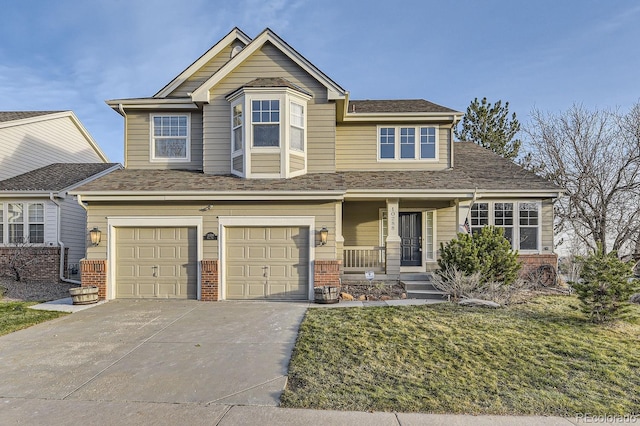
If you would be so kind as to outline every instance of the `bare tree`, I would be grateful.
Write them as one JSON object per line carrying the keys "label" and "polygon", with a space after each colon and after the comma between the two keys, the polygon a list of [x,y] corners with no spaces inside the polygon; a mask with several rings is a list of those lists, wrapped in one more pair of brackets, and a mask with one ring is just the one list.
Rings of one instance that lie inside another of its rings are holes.
{"label": "bare tree", "polygon": [[589,110],[579,105],[575,105],[567,111],[556,115],[533,110],[532,121],[525,131],[529,138],[528,142],[529,156],[535,168],[566,191],[566,195],[556,203],[556,216],[559,221],[559,229],[573,233],[582,243],[594,250],[601,243],[605,253],[614,250],[621,252],[634,250],[638,242],[640,230],[640,102],[626,114],[608,110]]}

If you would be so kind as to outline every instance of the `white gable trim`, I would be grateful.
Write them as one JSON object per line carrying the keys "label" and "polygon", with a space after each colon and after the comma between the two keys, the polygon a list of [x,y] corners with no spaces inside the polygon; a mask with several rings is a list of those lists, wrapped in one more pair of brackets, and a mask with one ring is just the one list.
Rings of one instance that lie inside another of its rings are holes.
{"label": "white gable trim", "polygon": [[191,94],[193,102],[209,102],[209,91],[213,87],[229,74],[244,61],[264,45],[268,41],[327,88],[328,99],[341,99],[345,97],[346,91],[337,84],[269,29],[267,28],[240,52],[215,73]]}
{"label": "white gable trim", "polygon": [[236,27],[217,43],[163,88],[152,97],[166,97],[208,62],[220,53],[220,52],[234,41],[238,40],[244,44],[245,46],[251,42],[251,39],[239,29]]}

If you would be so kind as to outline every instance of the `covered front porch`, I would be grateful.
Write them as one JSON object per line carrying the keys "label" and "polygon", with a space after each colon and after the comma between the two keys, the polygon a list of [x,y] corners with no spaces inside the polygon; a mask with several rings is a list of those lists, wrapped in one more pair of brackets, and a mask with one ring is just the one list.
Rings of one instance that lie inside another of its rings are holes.
{"label": "covered front porch", "polygon": [[378,279],[398,279],[400,275],[425,273],[436,269],[439,244],[454,238],[464,221],[470,204],[469,200],[461,201],[457,198],[436,197],[432,198],[412,198],[346,199],[342,204],[342,274],[347,278],[362,274],[366,271],[374,271]]}

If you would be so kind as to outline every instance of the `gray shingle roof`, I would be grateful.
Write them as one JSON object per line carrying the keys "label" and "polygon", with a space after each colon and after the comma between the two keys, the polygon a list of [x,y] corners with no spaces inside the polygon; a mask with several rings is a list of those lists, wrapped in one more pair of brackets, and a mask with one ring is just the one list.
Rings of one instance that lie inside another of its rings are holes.
{"label": "gray shingle roof", "polygon": [[458,111],[439,105],[423,99],[414,99],[410,100],[349,100],[348,113],[392,113],[415,112],[431,113],[435,112],[442,113],[457,113]]}
{"label": "gray shingle roof", "polygon": [[81,192],[102,191],[149,191],[153,192],[172,191],[204,191],[208,192],[245,191],[334,191],[343,192],[347,190],[423,190],[427,192],[435,190],[517,190],[528,190],[555,191],[560,190],[555,185],[486,149],[470,142],[455,142],[454,168],[440,171],[349,171],[333,173],[313,173],[289,179],[244,179],[227,175],[209,175],[196,171],[168,170],[137,170],[127,169],[119,170],[79,187],[77,191]]}
{"label": "gray shingle roof", "polygon": [[0,191],[11,191],[15,192],[26,191],[60,191],[114,166],[119,163],[55,163],[5,180],[0,181]]}
{"label": "gray shingle roof", "polygon": [[58,113],[64,111],[0,111],[0,122],[6,122],[35,117],[44,115],[48,115]]}

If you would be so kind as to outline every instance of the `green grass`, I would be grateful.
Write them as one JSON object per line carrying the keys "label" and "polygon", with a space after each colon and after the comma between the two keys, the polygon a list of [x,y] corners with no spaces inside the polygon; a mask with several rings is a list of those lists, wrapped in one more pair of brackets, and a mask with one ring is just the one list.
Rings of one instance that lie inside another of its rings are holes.
{"label": "green grass", "polygon": [[67,314],[62,312],[33,310],[27,307],[38,303],[36,302],[6,302],[0,301],[0,335],[4,335],[46,321],[59,317]]}
{"label": "green grass", "polygon": [[488,414],[552,415],[568,416],[583,413],[631,414],[640,411],[640,307],[632,305],[622,320],[600,326],[586,322],[575,297],[539,297],[524,304],[497,310],[462,308],[452,304],[356,309],[309,309],[301,327],[290,365],[288,385],[282,397],[283,406],[343,410]]}

